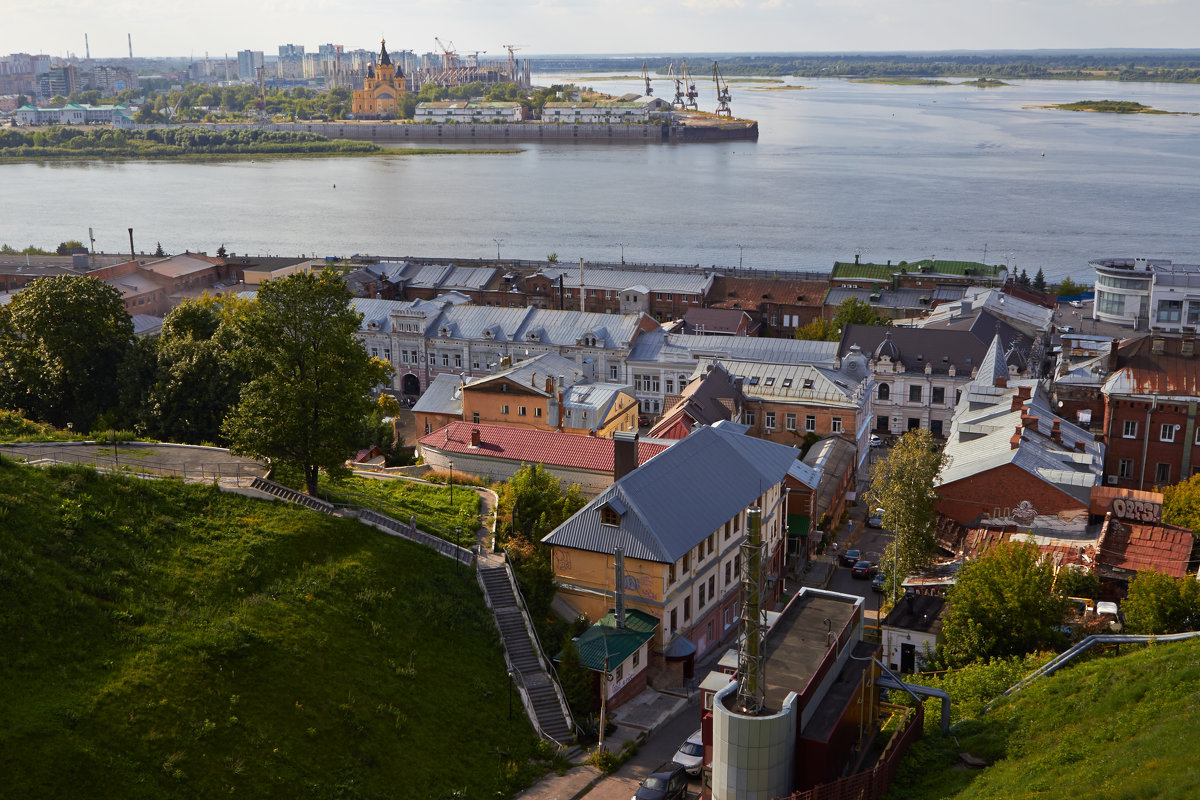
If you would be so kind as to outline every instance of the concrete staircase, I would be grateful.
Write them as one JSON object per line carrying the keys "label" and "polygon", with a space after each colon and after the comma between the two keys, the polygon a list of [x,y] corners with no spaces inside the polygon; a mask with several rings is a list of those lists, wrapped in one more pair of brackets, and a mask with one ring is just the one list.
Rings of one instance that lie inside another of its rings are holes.
{"label": "concrete staircase", "polygon": [[335,510],[332,504],[303,493],[256,476],[250,487],[267,493],[286,501],[298,504],[323,513],[332,514]]}
{"label": "concrete staircase", "polygon": [[540,735],[565,748],[574,737],[572,720],[563,694],[556,677],[533,635],[528,615],[514,588],[514,581],[511,570],[506,562],[501,561],[495,566],[480,565],[478,574],[488,605],[492,609],[506,652],[506,658],[516,681],[527,711]]}

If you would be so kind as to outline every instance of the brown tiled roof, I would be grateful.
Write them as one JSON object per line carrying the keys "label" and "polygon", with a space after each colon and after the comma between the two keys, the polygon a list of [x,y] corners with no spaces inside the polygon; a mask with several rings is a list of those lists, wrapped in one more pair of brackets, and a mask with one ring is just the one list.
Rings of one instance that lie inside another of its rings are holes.
{"label": "brown tiled roof", "polygon": [[709,308],[739,308],[745,310],[757,310],[762,303],[810,306],[819,307],[829,286],[828,281],[816,281],[785,278],[758,278],[717,276],[709,293]]}
{"label": "brown tiled roof", "polygon": [[1178,578],[1186,575],[1197,537],[1189,529],[1167,525],[1145,525],[1128,523],[1117,520],[1110,515],[1106,520],[1100,538],[1099,562],[1101,566],[1125,571],[1154,570]]}
{"label": "brown tiled roof", "polygon": [[[526,463],[535,463],[605,472],[612,472],[614,443],[612,439],[549,431],[456,421],[419,439],[420,444],[445,452],[478,455]],[[666,448],[666,445],[638,442],[638,464],[643,463]],[[477,448],[471,446],[471,436],[473,429],[480,432],[480,443]]]}

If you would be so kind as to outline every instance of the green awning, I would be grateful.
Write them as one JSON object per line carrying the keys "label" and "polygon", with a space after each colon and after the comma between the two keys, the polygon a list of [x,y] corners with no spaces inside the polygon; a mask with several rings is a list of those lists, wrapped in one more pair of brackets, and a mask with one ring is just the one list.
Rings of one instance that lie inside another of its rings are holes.
{"label": "green awning", "polygon": [[811,518],[807,515],[791,515],[787,515],[788,535],[792,537],[807,537],[811,527]]}

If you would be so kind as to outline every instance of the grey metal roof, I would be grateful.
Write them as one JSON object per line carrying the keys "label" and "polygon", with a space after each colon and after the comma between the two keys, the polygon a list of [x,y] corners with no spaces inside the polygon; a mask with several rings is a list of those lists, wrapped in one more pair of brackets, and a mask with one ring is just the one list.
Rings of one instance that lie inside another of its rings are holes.
{"label": "grey metal roof", "polygon": [[485,340],[485,332],[492,331],[494,341],[549,346],[579,346],[586,335],[595,336],[597,348],[613,350],[626,348],[637,333],[643,314],[606,314],[576,311],[463,305],[446,307],[427,327],[426,336],[437,337],[444,328],[452,339]]}
{"label": "grey metal roof", "polygon": [[[908,371],[923,371],[926,365],[930,365],[934,373],[946,374],[952,364],[958,375],[969,376],[973,368],[980,363],[986,352],[986,344],[972,337],[963,336],[960,332],[950,330],[850,324],[845,327],[839,347],[839,355],[845,355],[853,345],[858,345],[865,355],[878,358],[883,354],[881,350],[892,350]],[[893,346],[888,348],[889,338]]]}
{"label": "grey metal roof", "polygon": [[628,358],[630,362],[666,364],[699,359],[705,357],[717,357],[782,364],[832,363],[837,356],[837,343],[775,338],[743,337],[721,337],[668,333],[658,330],[644,333],[635,343]]}
{"label": "grey metal roof", "polygon": [[[798,456],[799,450],[737,433],[721,425],[701,428],[653,458],[605,490],[542,541],[548,544],[610,554],[615,546],[623,546],[627,557],[663,563],[674,563],[775,484],[781,482]],[[619,526],[601,524],[600,509],[613,501],[626,509]]]}
{"label": "grey metal roof", "polygon": [[[933,290],[913,288],[889,289],[866,289],[843,287],[834,287],[829,290],[824,303],[827,306],[838,306],[847,299],[853,297],[875,308],[910,310],[927,310],[932,307]],[[879,296],[877,300],[870,299],[874,296]]]}
{"label": "grey metal roof", "polygon": [[[393,333],[390,315],[395,312],[420,313],[428,320],[441,312],[443,308],[442,304],[423,300],[409,301],[402,301],[365,298],[352,298],[350,306],[364,317],[359,332],[384,333]],[[251,299],[257,294],[247,292],[239,295],[250,295]],[[370,327],[372,321],[380,327],[374,328]]]}
{"label": "grey metal roof", "polygon": [[[662,272],[606,269],[598,266],[584,266],[583,277],[585,288],[592,288],[618,291],[641,285],[651,292],[705,295],[713,280],[713,274],[676,272]],[[576,288],[580,287],[579,266],[548,267],[540,273],[556,283],[562,275],[565,288]]]}
{"label": "grey metal roof", "polygon": [[565,427],[596,429],[605,419],[621,393],[629,391],[629,387],[617,384],[601,383],[594,384],[583,383],[572,386],[563,393],[563,404],[565,412]]}
{"label": "grey metal roof", "polygon": [[[777,364],[726,359],[711,362],[707,360],[699,362],[694,376],[704,375],[710,362],[718,364],[731,374],[743,378],[742,391],[745,396],[758,399],[816,405],[825,404],[837,406],[858,408],[863,385],[871,376],[865,361],[860,355],[856,361],[848,357],[839,370],[827,365],[798,364]],[[851,374],[851,364],[858,365]]]}
{"label": "grey metal roof", "polygon": [[821,477],[816,492],[816,508],[819,512],[813,526],[819,521],[819,517],[833,506],[834,497],[847,470],[852,469],[857,455],[857,448],[853,443],[839,436],[830,436],[815,442],[805,455],[803,462],[817,471]]}
{"label": "grey metal roof", "polygon": [[961,300],[942,304],[932,312],[927,322],[922,327],[970,315],[978,310],[985,310],[1000,318],[1029,335],[1036,335],[1049,329],[1053,318],[1054,310],[1004,293],[999,290],[980,287],[969,287]]}
{"label": "grey metal roof", "polygon": [[576,362],[554,353],[545,353],[521,361],[508,368],[470,382],[472,387],[484,385],[506,379],[544,394],[546,379],[551,377],[556,383],[559,376],[563,378],[564,387],[572,386],[585,378],[585,373],[581,370]]}
{"label": "grey metal roof", "polygon": [[446,373],[436,375],[411,410],[415,413],[428,413],[461,416],[463,411],[461,387],[462,383],[460,376]]}
{"label": "grey metal roof", "polygon": [[477,290],[484,288],[492,279],[497,271],[494,267],[465,267],[453,265],[428,265],[405,263],[397,277],[401,278],[410,286],[415,288]]}

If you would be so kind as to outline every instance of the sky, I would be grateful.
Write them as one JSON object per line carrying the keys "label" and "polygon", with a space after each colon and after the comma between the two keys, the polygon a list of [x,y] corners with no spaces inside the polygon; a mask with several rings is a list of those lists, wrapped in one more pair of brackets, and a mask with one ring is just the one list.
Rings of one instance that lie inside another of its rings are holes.
{"label": "sky", "polygon": [[9,2],[0,12],[0,55],[17,52],[84,55],[84,35],[88,34],[92,58],[114,58],[128,55],[127,34],[132,34],[134,56],[218,56],[247,48],[277,55],[279,44],[296,43],[314,51],[323,42],[374,50],[385,36],[391,50],[436,51],[435,35],[462,54],[485,50],[488,58],[502,56],[504,44],[525,45],[518,55],[755,52],[841,52],[1016,49],[1193,48],[1200,46],[1200,0],[386,0],[211,0],[201,3],[172,0],[39,0],[35,3]]}

